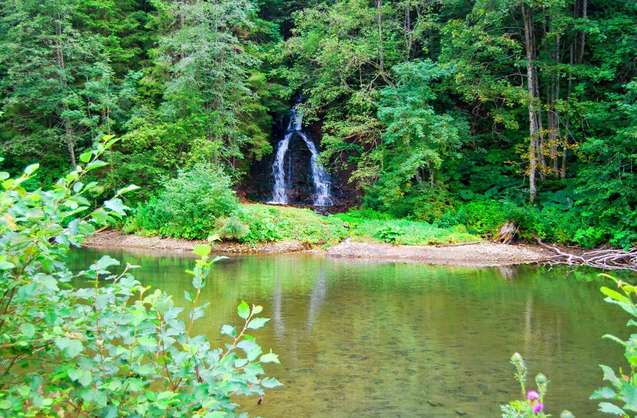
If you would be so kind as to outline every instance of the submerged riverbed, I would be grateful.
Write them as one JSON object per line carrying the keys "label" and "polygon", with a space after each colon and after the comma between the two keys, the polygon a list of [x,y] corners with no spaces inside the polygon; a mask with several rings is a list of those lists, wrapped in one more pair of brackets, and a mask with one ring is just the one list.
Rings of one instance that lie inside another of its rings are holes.
{"label": "submerged riverbed", "polygon": [[[282,363],[267,368],[269,374],[277,377],[286,386],[268,393],[263,404],[256,406],[256,399],[245,402],[244,408],[252,415],[268,417],[452,417],[462,415],[478,417],[499,417],[499,404],[519,395],[508,358],[518,350],[529,363],[531,377],[541,370],[551,379],[546,407],[557,416],[562,409],[570,409],[577,416],[595,417],[596,403],[588,400],[590,393],[601,384],[601,371],[597,364],[622,365],[622,352],[615,344],[600,338],[604,333],[627,334],[624,325],[626,318],[618,309],[603,302],[599,289],[601,282],[594,271],[528,266],[488,268],[474,268],[409,264],[359,262],[308,255],[238,256],[218,263],[202,296],[211,304],[195,331],[218,341],[221,324],[238,321],[234,309],[241,300],[262,305],[271,322],[256,334],[259,344],[278,353]],[[130,264],[141,265],[135,275],[145,284],[160,288],[172,295],[179,306],[185,306],[184,290],[190,290],[190,278],[183,270],[193,267],[194,259],[185,255],[145,254],[85,249],[72,254],[72,265],[84,267],[105,253]]]}

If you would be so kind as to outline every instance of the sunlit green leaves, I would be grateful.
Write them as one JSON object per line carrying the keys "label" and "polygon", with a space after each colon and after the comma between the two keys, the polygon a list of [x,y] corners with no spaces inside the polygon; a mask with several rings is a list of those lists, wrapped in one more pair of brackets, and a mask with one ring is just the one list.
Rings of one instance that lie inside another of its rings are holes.
{"label": "sunlit green leaves", "polygon": [[209,245],[198,244],[193,247],[193,253],[199,257],[207,257],[210,255],[211,251],[211,246]]}
{"label": "sunlit green leaves", "polygon": [[248,304],[244,301],[242,301],[237,307],[237,313],[241,319],[247,319],[250,314],[250,308]]}
{"label": "sunlit green leaves", "polygon": [[260,362],[265,363],[279,363],[279,359],[277,355],[270,351],[270,352],[265,354],[260,357]]}
{"label": "sunlit green leaves", "polygon": [[55,343],[58,348],[69,358],[73,358],[77,356],[81,353],[84,348],[82,342],[77,339],[72,339],[65,337],[60,337],[55,339]]}
{"label": "sunlit green leaves", "polygon": [[[210,246],[200,246],[194,250],[199,256],[192,271],[195,293],[187,292],[191,305],[185,313],[164,292],[142,286],[131,274],[132,266],[121,267],[118,260],[109,256],[101,257],[86,270],[76,273],[69,270],[66,264],[68,250],[96,227],[126,213],[124,202],[117,197],[109,200],[85,217],[77,216],[92,203],[80,195],[97,188],[95,183],[82,183],[88,169],[80,164],[51,190],[26,191],[19,183],[30,179],[26,174],[8,186],[14,189],[0,191],[0,219],[4,228],[0,242],[0,297],[5,307],[0,315],[0,360],[11,372],[0,375],[0,407],[2,415],[13,416],[9,411],[32,416],[46,416],[70,413],[71,405],[81,405],[81,414],[88,416],[119,416],[122,411],[133,411],[147,417],[192,416],[194,411],[205,410],[208,416],[233,416],[238,406],[232,401],[235,394],[260,396],[264,390],[278,386],[277,380],[265,378],[260,359],[263,350],[246,331],[261,328],[268,319],[255,317],[264,308],[241,302],[236,311],[245,322],[239,326],[225,325],[220,333],[231,340],[223,348],[212,348],[207,338],[188,334],[193,322],[205,316],[207,303],[201,300],[201,292],[215,260],[210,260]],[[90,165],[106,148],[103,144],[79,161]],[[275,361],[274,354],[263,356],[263,363]],[[24,369],[15,373],[12,367]]]}
{"label": "sunlit green leaves", "polygon": [[263,327],[269,320],[269,318],[254,318],[249,321],[249,322],[247,326],[249,329],[259,329]]}

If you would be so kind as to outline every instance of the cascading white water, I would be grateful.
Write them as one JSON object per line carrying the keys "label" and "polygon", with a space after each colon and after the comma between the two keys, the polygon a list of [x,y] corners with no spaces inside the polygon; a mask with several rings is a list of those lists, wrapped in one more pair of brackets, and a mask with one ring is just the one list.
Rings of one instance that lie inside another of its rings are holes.
{"label": "cascading white water", "polygon": [[315,192],[314,201],[314,206],[331,206],[333,202],[331,197],[329,176],[321,164],[318,158],[318,151],[315,145],[302,130],[302,113],[297,111],[296,105],[291,109],[290,120],[287,129],[283,138],[278,142],[272,168],[274,180],[272,199],[269,203],[282,204],[287,204],[288,200],[284,162],[289,146],[290,140],[296,135],[302,139],[308,148],[311,154],[310,163]]}
{"label": "cascading white water", "polygon": [[288,203],[287,191],[285,181],[284,159],[287,152],[290,140],[294,132],[286,132],[284,137],[277,145],[276,153],[273,165],[273,174],[274,180],[272,201],[269,203],[284,204]]}
{"label": "cascading white water", "polygon": [[330,206],[333,204],[330,193],[330,182],[328,174],[318,160],[318,152],[313,142],[302,132],[298,131],[297,133],[305,143],[310,151],[311,155],[311,169],[314,182],[315,190],[314,206]]}

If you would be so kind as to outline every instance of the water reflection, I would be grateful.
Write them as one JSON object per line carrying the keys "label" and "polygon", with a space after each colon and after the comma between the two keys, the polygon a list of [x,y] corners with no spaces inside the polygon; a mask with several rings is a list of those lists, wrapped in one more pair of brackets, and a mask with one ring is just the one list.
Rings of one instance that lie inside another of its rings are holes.
{"label": "water reflection", "polygon": [[327,295],[327,283],[326,274],[323,268],[321,268],[310,295],[309,310],[308,308],[307,328],[308,332],[311,332],[313,324],[320,310],[321,306],[324,302]]}
{"label": "water reflection", "polygon": [[[473,417],[499,416],[498,404],[518,395],[508,360],[514,351],[520,351],[530,364],[530,377],[542,370],[551,381],[547,406],[554,411],[568,408],[578,416],[595,417],[596,406],[587,397],[602,382],[598,363],[619,364],[622,350],[601,338],[604,333],[624,334],[624,316],[602,302],[594,274],[586,271],[546,270],[528,266],[505,269],[479,269],[401,264],[352,263],[307,256],[278,256],[274,257],[237,257],[219,264],[201,296],[211,303],[195,332],[207,334],[218,343],[221,323],[236,322],[235,307],[240,300],[263,305],[272,322],[255,336],[261,345],[280,354],[282,365],[268,367],[286,386],[267,395],[264,405],[256,406],[252,400],[244,405],[251,415],[308,417],[395,416],[457,417],[458,410]],[[159,287],[172,294],[177,304],[184,305],[183,294],[190,286],[190,279],[182,270],[192,267],[193,259],[174,257],[149,257],[118,252],[111,255],[142,267],[136,274],[146,284]],[[76,264],[85,265],[99,254],[87,250],[76,255]]]}

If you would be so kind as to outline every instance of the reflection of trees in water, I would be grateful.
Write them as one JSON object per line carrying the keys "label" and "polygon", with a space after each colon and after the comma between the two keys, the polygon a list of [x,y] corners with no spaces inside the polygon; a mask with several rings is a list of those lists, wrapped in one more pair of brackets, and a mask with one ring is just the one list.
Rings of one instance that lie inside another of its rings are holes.
{"label": "reflection of trees in water", "polygon": [[518,270],[517,266],[516,266],[510,265],[512,266],[498,266],[497,269],[500,275],[506,280],[512,280],[516,277],[517,277],[519,271]]}
{"label": "reflection of trees in water", "polygon": [[278,337],[284,336],[285,332],[285,325],[282,316],[281,312],[282,308],[282,287],[280,275],[276,274],[275,277],[275,282],[273,292],[273,322],[275,333]]}
{"label": "reflection of trees in water", "polygon": [[307,325],[307,330],[311,331],[312,327],[321,307],[325,301],[327,294],[327,279],[326,274],[323,268],[321,268],[317,279],[314,284],[310,297],[310,303],[308,312]]}

